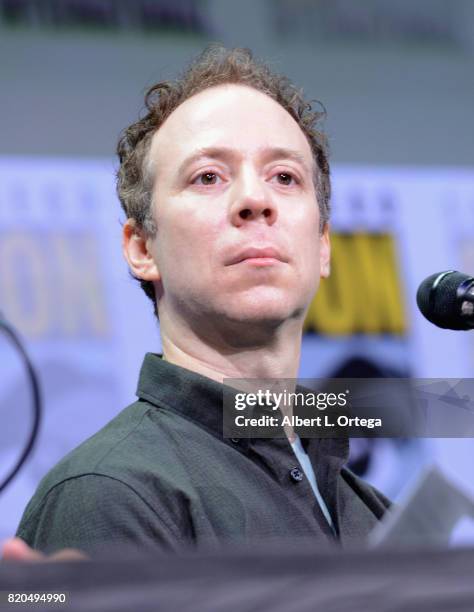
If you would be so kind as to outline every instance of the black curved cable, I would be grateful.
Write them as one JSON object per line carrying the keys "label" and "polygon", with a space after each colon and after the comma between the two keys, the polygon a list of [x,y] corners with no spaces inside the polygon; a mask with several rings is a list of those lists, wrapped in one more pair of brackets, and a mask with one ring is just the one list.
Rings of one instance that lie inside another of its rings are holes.
{"label": "black curved cable", "polygon": [[31,430],[26,444],[16,464],[4,480],[0,485],[0,493],[4,490],[13,479],[19,471],[32,451],[38,435],[42,411],[41,398],[38,379],[31,362],[16,333],[12,326],[4,319],[0,312],[0,331],[3,331],[11,340],[21,356],[28,375],[32,392],[33,402],[33,421]]}

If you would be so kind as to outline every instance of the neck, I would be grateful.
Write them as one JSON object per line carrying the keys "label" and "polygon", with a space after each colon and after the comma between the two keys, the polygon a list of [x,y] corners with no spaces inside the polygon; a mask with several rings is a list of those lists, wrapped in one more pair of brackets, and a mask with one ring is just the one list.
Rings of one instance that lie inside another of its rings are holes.
{"label": "neck", "polygon": [[160,325],[163,353],[168,361],[222,383],[225,378],[285,378],[296,379],[298,371],[301,347],[302,321],[294,319],[278,324],[262,323],[251,324],[247,321],[227,322],[225,326],[220,326],[215,320],[208,326],[203,322],[193,326],[175,318],[171,319],[164,313],[160,313]]}

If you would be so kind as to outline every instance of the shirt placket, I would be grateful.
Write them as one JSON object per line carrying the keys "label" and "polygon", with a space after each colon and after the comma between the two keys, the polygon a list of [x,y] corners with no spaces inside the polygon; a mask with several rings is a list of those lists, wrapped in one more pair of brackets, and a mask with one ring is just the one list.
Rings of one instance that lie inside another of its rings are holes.
{"label": "shirt placket", "polygon": [[315,532],[323,532],[329,539],[334,539],[334,533],[322,511],[310,484],[289,443],[286,438],[273,438],[269,439],[252,439],[249,446],[251,454],[255,456],[257,460],[264,464],[266,470],[271,472],[272,476],[278,483],[292,502],[303,514]]}

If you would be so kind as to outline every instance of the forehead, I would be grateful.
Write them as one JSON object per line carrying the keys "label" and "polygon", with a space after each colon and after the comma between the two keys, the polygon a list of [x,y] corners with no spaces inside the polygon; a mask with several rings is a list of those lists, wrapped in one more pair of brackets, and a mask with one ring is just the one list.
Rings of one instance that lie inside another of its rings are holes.
{"label": "forehead", "polygon": [[176,166],[187,156],[196,150],[221,146],[230,147],[246,156],[257,154],[259,150],[270,148],[292,149],[299,152],[307,161],[308,166],[312,166],[312,155],[308,140],[296,122],[284,108],[267,95],[252,88],[240,85],[226,84],[208,89],[190,98],[177,107],[153,136],[148,163],[156,167],[158,172],[171,166]]}

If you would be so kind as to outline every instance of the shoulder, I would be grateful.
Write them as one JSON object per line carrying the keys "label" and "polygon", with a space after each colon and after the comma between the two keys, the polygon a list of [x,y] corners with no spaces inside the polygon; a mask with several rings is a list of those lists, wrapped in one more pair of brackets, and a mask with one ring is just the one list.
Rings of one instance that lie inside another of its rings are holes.
{"label": "shoulder", "polygon": [[165,466],[173,464],[173,447],[169,433],[174,424],[166,415],[159,415],[160,409],[143,401],[139,401],[124,410],[98,432],[64,457],[42,480],[24,512],[17,534],[32,546],[41,550],[52,550],[67,546],[88,550],[98,543],[116,539],[126,542],[128,538],[136,543],[149,541],[176,542],[180,536],[172,510],[156,500],[170,499],[172,480],[165,477],[168,472]]}
{"label": "shoulder", "polygon": [[31,511],[41,505],[54,489],[56,493],[63,490],[65,483],[69,483],[67,487],[79,490],[85,480],[93,491],[99,482],[97,489],[99,493],[102,485],[106,491],[113,488],[127,487],[142,496],[146,495],[147,474],[151,472],[157,473],[160,469],[160,464],[172,463],[172,447],[170,443],[168,430],[174,425],[167,422],[167,416],[159,414],[161,410],[147,402],[139,400],[126,408],[100,430],[69,453],[50,470],[41,481],[27,509]]}
{"label": "shoulder", "polygon": [[117,448],[122,452],[128,452],[141,428],[148,417],[148,412],[152,407],[145,402],[135,402],[120,412],[115,418],[108,422],[105,426],[66,455],[43,479],[40,484],[40,489],[47,489],[53,487],[61,481],[90,473],[100,472],[102,466],[106,465],[107,459]]}

